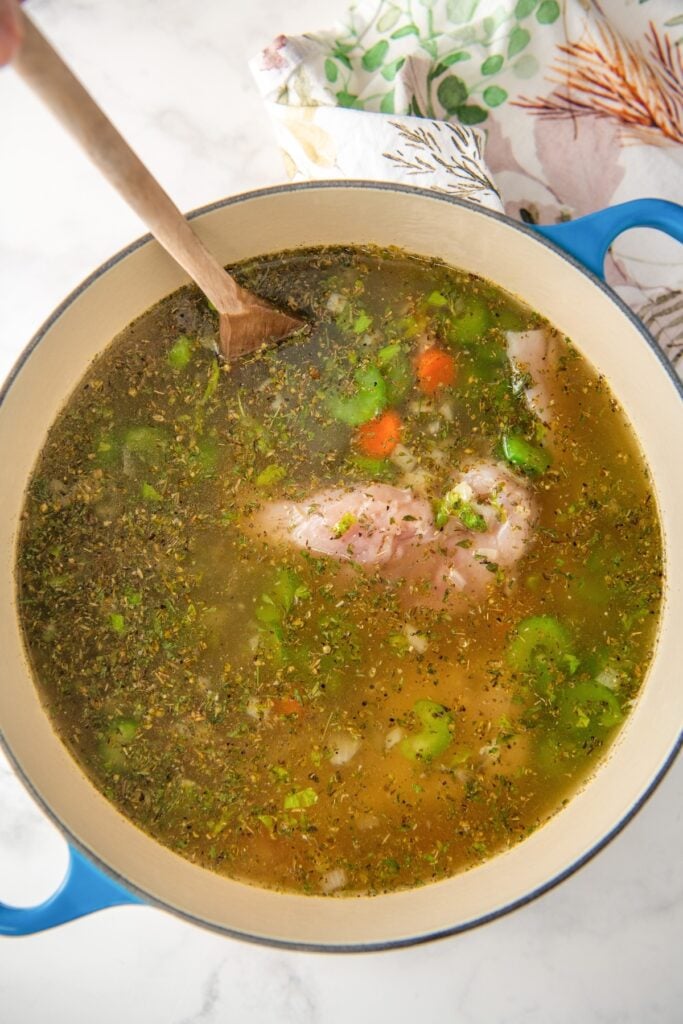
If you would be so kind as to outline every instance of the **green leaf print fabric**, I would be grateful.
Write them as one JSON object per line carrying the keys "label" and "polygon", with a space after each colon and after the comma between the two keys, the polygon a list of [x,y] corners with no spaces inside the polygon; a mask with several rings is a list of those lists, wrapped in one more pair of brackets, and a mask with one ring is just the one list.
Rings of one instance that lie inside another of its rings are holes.
{"label": "green leaf print fabric", "polygon": [[[496,209],[528,222],[549,223],[570,219],[617,202],[648,195],[683,202],[683,17],[679,0],[367,0],[347,10],[338,26],[297,37],[278,36],[250,65],[271,114],[290,179],[365,178],[411,183]],[[608,259],[607,280],[640,316],[675,364],[683,371],[683,254],[679,245],[659,234],[638,232],[619,237]]]}

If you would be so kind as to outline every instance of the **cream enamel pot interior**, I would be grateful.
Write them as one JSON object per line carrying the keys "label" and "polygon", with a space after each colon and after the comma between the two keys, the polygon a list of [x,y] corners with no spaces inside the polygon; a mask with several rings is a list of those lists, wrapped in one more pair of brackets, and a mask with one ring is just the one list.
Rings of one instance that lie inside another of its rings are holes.
{"label": "cream enamel pot interior", "polygon": [[[666,599],[656,654],[643,691],[604,764],[564,810],[517,847],[465,873],[420,889],[383,896],[340,899],[275,893],[228,880],[189,863],[138,830],[96,791],[56,736],[38,698],[20,636],[13,569],[18,525],[26,485],[50,425],[92,360],[128,323],[186,281],[182,272],[154,241],[145,238],[107,264],[66,300],[22,355],[0,397],[0,450],[7,452],[0,506],[0,643],[4,668],[0,692],[0,733],[6,750],[38,801],[64,831],[72,846],[71,868],[60,890],[42,906],[30,910],[0,906],[0,933],[23,935],[109,905],[141,901],[172,910],[196,922],[245,938],[303,948],[345,950],[383,948],[421,941],[482,923],[536,896],[578,867],[624,825],[658,781],[680,745],[683,698],[679,677],[683,656],[683,461],[674,440],[683,437],[683,407],[679,385],[640,324],[591,273],[533,231],[471,205],[415,189],[364,183],[321,183],[253,192],[197,212],[195,228],[223,263],[289,248],[325,244],[373,243],[436,257],[489,279],[526,301],[569,336],[608,381],[634,426],[653,475],[665,535]],[[683,241],[683,209],[655,200],[643,200],[585,218],[562,236],[563,225],[543,232],[581,255],[598,275],[606,247],[618,232],[638,224],[660,227]]]}

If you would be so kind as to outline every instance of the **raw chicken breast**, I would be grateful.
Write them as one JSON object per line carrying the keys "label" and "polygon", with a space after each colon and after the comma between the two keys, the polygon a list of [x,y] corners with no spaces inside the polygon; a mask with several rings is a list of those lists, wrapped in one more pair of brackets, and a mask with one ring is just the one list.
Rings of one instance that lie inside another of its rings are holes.
{"label": "raw chicken breast", "polygon": [[553,416],[553,384],[557,367],[557,344],[552,334],[545,329],[520,332],[506,331],[507,354],[514,373],[524,381],[524,394],[528,406],[547,426],[551,423]]}
{"label": "raw chicken breast", "polygon": [[404,603],[437,606],[458,596],[481,597],[500,571],[509,569],[523,556],[531,541],[536,510],[526,484],[501,463],[481,461],[455,476],[454,481],[462,496],[487,523],[484,531],[468,530],[453,516],[442,530],[437,529],[431,504],[408,490],[381,483],[348,490],[337,488],[317,493],[305,502],[281,502],[264,505],[250,524],[268,541],[283,542],[343,561],[350,561],[380,569],[383,578],[404,581]]}

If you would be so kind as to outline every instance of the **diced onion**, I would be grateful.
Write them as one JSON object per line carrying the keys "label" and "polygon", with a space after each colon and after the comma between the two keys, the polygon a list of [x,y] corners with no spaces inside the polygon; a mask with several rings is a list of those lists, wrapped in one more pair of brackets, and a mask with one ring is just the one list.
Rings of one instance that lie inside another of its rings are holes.
{"label": "diced onion", "polygon": [[345,871],[339,867],[326,873],[323,877],[321,883],[321,890],[328,894],[344,887],[347,881],[347,876]]}
{"label": "diced onion", "polygon": [[399,726],[395,726],[387,732],[385,740],[385,750],[388,751],[398,744],[403,738],[405,734],[403,729]]}
{"label": "diced onion", "polygon": [[346,764],[353,758],[360,748],[361,744],[361,740],[348,734],[337,734],[330,742],[332,753],[329,760],[332,765],[338,766]]}
{"label": "diced onion", "polygon": [[407,623],[403,628],[403,631],[407,638],[412,649],[421,654],[425,653],[429,646],[427,638],[422,634],[413,626]]}

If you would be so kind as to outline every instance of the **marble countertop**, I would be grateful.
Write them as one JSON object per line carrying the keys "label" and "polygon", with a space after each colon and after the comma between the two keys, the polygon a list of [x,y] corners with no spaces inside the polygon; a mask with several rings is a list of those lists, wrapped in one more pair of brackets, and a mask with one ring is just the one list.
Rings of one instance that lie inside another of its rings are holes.
{"label": "marble countertop", "polygon": [[[642,811],[615,841],[577,874],[537,902],[473,932],[425,946],[383,954],[321,956],[261,948],[209,933],[155,909],[117,908],[31,938],[0,941],[0,1020],[5,1024],[31,1024],[96,1021],[100,1024],[179,1024],[247,1021],[251,1024],[342,1024],[351,1017],[356,1021],[494,1022],[540,1024],[675,1022],[683,1019],[683,973],[680,968],[683,931],[682,809],[683,761],[681,757]],[[184,210],[225,195],[282,180],[282,167],[245,61],[278,31],[293,32],[329,23],[345,0],[261,0],[247,5],[228,0],[117,0],[33,0],[29,9]],[[2,155],[0,162],[0,379],[52,308],[98,264],[141,233],[142,227],[9,70],[1,71]],[[0,901],[24,905],[47,897],[61,877],[67,859],[63,839],[33,803],[0,754]]]}

